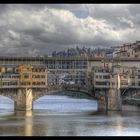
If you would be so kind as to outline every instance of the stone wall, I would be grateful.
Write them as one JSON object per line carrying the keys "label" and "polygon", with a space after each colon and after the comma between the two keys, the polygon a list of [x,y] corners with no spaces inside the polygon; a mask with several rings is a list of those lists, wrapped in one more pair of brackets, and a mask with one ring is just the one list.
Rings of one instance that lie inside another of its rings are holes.
{"label": "stone wall", "polygon": [[32,90],[31,89],[25,90],[27,89],[19,89],[18,91],[17,98],[15,102],[15,110],[24,110],[25,111],[34,109],[33,108],[33,101]]}

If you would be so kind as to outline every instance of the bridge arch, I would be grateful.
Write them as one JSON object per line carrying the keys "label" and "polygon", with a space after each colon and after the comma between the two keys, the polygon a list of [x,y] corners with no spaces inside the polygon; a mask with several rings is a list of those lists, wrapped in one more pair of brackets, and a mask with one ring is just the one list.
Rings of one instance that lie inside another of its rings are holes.
{"label": "bridge arch", "polygon": [[0,96],[7,97],[7,98],[13,100],[11,101],[16,101],[16,94],[14,93],[0,93]]}
{"label": "bridge arch", "polygon": [[[87,99],[89,100],[89,102],[93,100],[93,104],[95,104],[95,106],[93,106],[93,111],[99,111],[100,109],[100,104],[103,104],[104,101],[99,101],[99,99],[98,99],[94,96],[88,93],[87,92],[87,91],[80,92],[76,90],[56,90],[52,91],[48,93],[40,95],[39,95],[32,93],[34,94],[33,97],[33,106],[37,107],[37,104],[35,104],[36,101],[42,97],[46,95],[57,95],[55,96],[60,95],[64,95],[70,97],[77,97],[79,96],[70,96],[76,94],[81,94],[79,97],[82,97],[80,98],[81,100],[84,99],[82,100]],[[61,92],[63,93],[58,93]],[[72,98],[75,99],[77,98]],[[80,104],[79,105],[80,107]]]}
{"label": "bridge arch", "polygon": [[[5,92],[1,92],[0,95],[6,96],[14,101],[15,101],[15,109],[18,110],[31,110],[33,107],[33,101],[35,101],[40,98],[44,96],[45,95],[54,95],[52,94],[60,92],[67,93],[63,95],[67,95],[68,91],[71,91],[73,95],[74,94],[82,94],[87,96],[83,98],[87,99],[86,98],[86,97],[96,100],[98,105],[98,110],[106,110],[110,107],[112,109],[111,107],[114,105],[114,99],[115,99],[117,95],[117,91],[113,89],[111,91],[106,89],[101,89],[101,91],[97,90],[97,91],[95,90],[93,94],[93,92],[90,88],[80,87],[66,86],[68,87],[55,86],[57,87],[50,87],[44,90],[24,89],[19,89],[17,92],[13,91]],[[106,93],[108,92],[110,96],[115,94],[116,95],[112,97],[114,98],[109,99],[109,105],[108,102],[108,95]],[[61,93],[60,95],[62,95]]]}
{"label": "bridge arch", "polygon": [[[67,95],[68,96],[73,94],[67,94],[69,91],[69,93],[72,92],[70,93],[74,92],[76,95],[80,94],[78,95],[82,94],[85,95],[85,98],[98,100],[96,98],[87,92],[86,91],[72,90],[65,90],[61,89],[63,90],[56,90],[52,91],[42,94],[34,94],[33,92],[33,101],[35,101],[42,97],[46,95],[57,95],[55,94],[62,95]],[[59,94],[57,93],[62,93],[60,94]],[[65,94],[61,94],[63,93]]]}
{"label": "bridge arch", "polygon": [[14,110],[15,102],[15,101],[8,97],[0,94],[0,109],[3,110],[3,109],[6,110],[4,109],[9,110]]}
{"label": "bridge arch", "polygon": [[121,95],[122,99],[129,98],[134,98],[138,96],[140,96],[140,89],[136,89],[135,87],[135,89],[133,88],[127,87],[129,88],[123,89],[121,91]]}

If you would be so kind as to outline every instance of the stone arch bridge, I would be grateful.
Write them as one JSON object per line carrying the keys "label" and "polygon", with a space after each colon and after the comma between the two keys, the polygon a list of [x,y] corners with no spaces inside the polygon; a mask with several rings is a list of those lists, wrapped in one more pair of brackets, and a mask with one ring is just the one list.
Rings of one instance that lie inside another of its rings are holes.
{"label": "stone arch bridge", "polygon": [[[57,85],[51,85],[53,86],[48,86],[48,88],[46,89],[42,89],[38,90],[30,88],[26,89],[21,88],[13,89],[0,89],[0,95],[5,96],[13,100],[15,104],[15,110],[32,110],[33,108],[33,101],[34,101],[45,95],[50,95],[54,93],[55,92],[69,91],[80,92],[81,94],[85,94],[86,96],[91,98],[97,100],[98,106],[98,110],[106,110],[104,111],[113,110],[121,110],[122,102],[123,99],[130,96],[132,92],[125,92],[128,90],[122,89],[119,90],[115,88],[105,89],[95,89],[84,86],[70,85],[61,85],[63,86]],[[139,90],[134,90],[137,91],[135,95],[137,95]]]}
{"label": "stone arch bridge", "polygon": [[15,110],[32,110],[33,108],[33,101],[35,101],[41,97],[45,95],[52,95],[52,94],[64,91],[72,91],[81,92],[81,93],[86,95],[87,97],[94,98],[92,94],[91,90],[89,90],[85,87],[77,86],[72,86],[68,85],[66,86],[62,85],[64,86],[56,85],[51,85],[53,86],[48,86],[48,88],[43,88],[45,89],[39,88],[41,89],[29,88],[4,88],[0,89],[0,95],[7,97],[14,101],[15,105]]}

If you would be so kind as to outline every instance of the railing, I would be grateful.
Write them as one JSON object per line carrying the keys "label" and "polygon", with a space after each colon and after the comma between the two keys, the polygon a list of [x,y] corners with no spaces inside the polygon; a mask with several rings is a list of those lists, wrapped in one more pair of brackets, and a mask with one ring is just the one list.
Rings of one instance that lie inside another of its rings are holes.
{"label": "railing", "polygon": [[49,90],[47,91],[58,90],[56,89],[61,89],[60,85],[48,85],[47,89]]}
{"label": "railing", "polygon": [[58,90],[62,90],[60,89],[65,90],[79,90],[77,91],[83,90],[87,91],[89,89],[85,86],[81,85],[71,85],[65,84],[67,85],[62,85],[56,84],[58,85],[49,85],[48,87],[48,91]]}

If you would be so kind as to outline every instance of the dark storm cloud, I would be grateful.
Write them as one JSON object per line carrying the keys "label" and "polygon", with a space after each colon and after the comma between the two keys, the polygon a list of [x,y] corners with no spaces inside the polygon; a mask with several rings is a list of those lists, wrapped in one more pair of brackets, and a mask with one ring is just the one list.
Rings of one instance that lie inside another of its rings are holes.
{"label": "dark storm cloud", "polygon": [[106,47],[115,46],[119,45],[123,43],[132,41],[139,40],[140,36],[140,13],[139,11],[140,5],[134,5],[130,4],[128,5],[122,4],[111,5],[104,4],[100,5],[82,4],[5,4],[1,4],[0,7],[0,55],[22,55],[26,56],[27,55],[31,56],[48,54],[54,50],[59,50],[66,49],[69,47],[74,47],[78,45],[82,46],[89,46],[93,48],[98,47]]}

